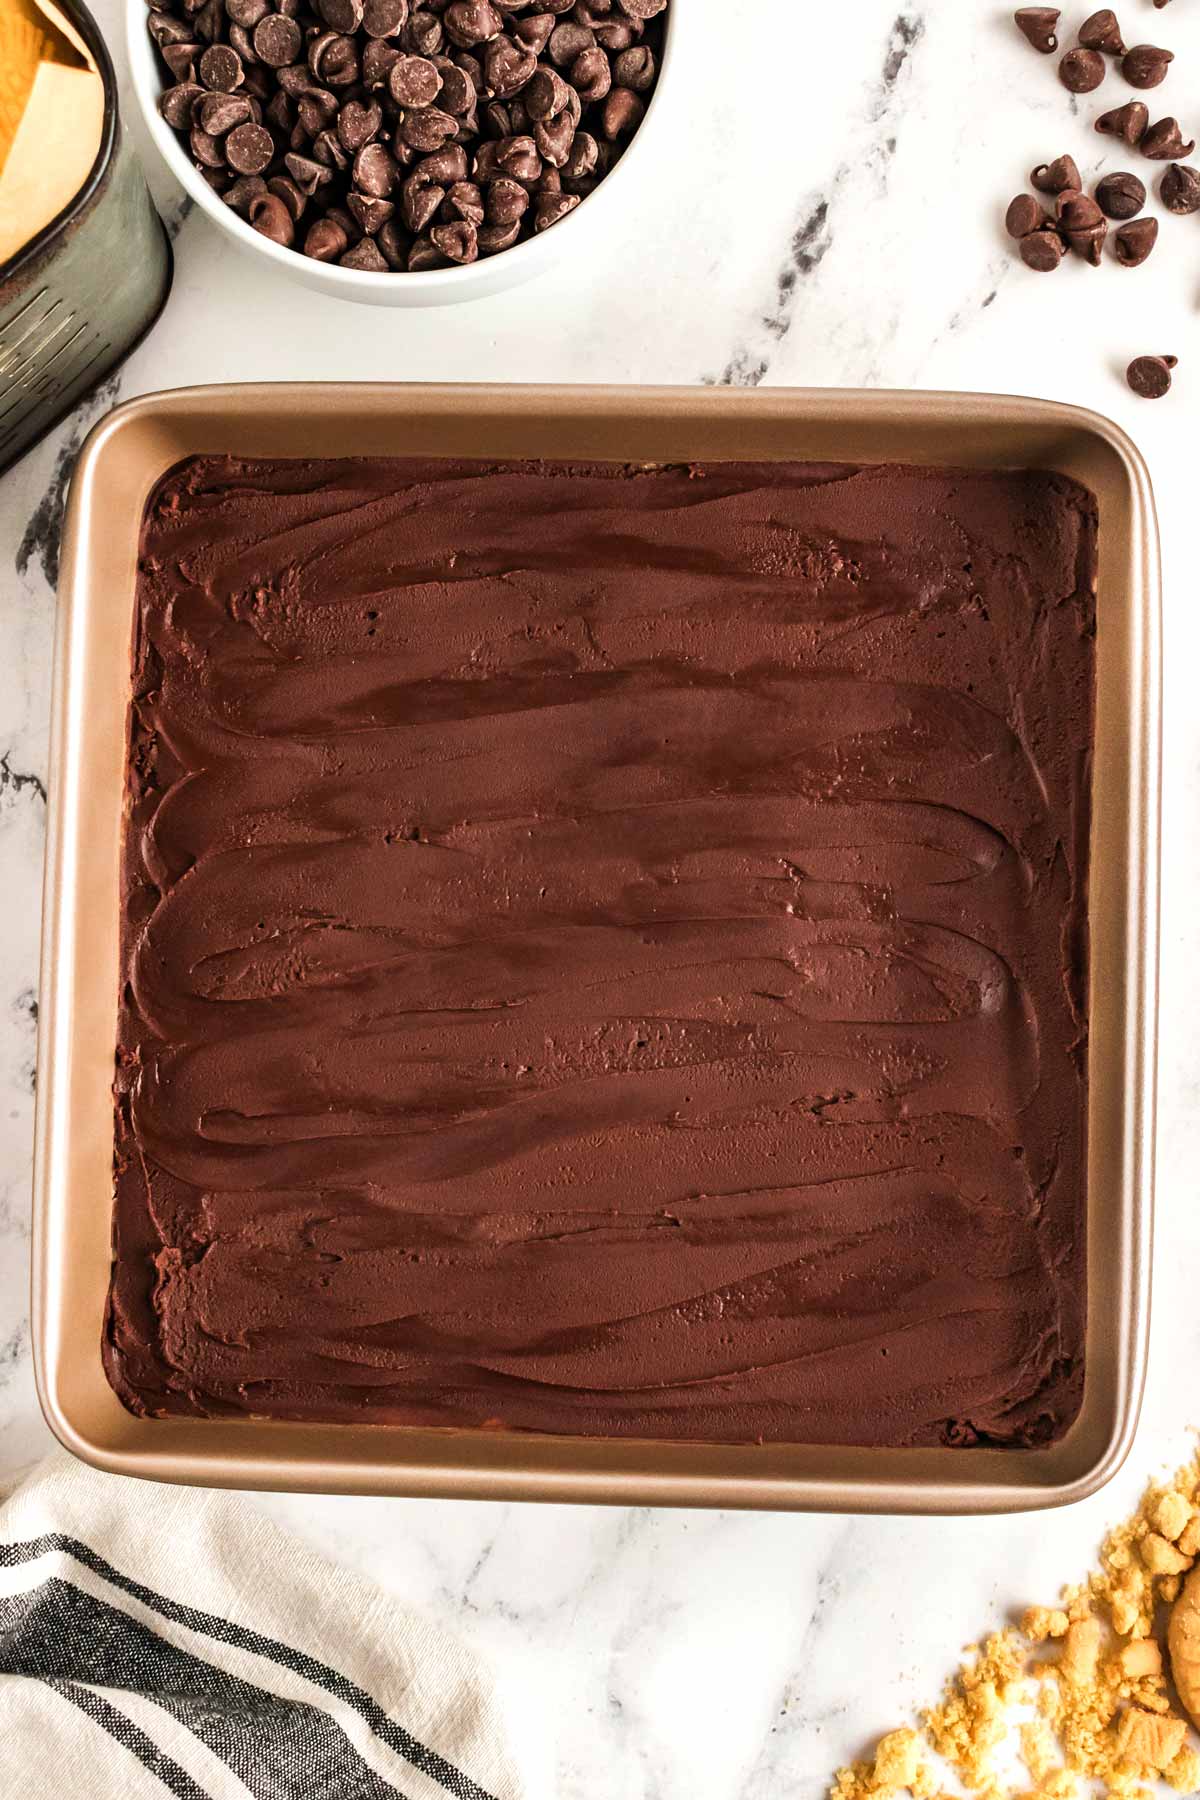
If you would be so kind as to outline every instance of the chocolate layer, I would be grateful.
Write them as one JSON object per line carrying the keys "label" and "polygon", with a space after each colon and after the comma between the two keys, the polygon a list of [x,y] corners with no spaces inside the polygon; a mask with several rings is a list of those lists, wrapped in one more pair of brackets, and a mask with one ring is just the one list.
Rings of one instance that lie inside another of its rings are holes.
{"label": "chocolate layer", "polygon": [[566,1433],[899,1445],[1044,1442],[1061,1434],[1079,1408],[1084,1314],[1087,855],[1093,671],[1095,509],[1087,493],[1056,475],[766,464],[644,468],[384,460],[249,463],[208,457],[172,472],[147,511],[137,600],[118,1061],[115,1262],[105,1355],[113,1386],[135,1411],[501,1425]]}

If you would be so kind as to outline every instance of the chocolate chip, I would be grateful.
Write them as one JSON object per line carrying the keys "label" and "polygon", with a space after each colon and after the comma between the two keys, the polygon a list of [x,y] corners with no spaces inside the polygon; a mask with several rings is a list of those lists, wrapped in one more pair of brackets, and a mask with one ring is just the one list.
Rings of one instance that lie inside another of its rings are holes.
{"label": "chocolate chip", "polygon": [[251,122],[237,126],[224,140],[224,158],[230,168],[240,175],[257,175],[268,167],[274,155],[275,147],[270,131],[264,126]]}
{"label": "chocolate chip", "polygon": [[1165,396],[1172,384],[1171,372],[1177,365],[1178,359],[1172,355],[1159,356],[1143,355],[1134,359],[1127,368],[1126,377],[1129,386],[1135,394],[1142,398],[1155,399]]}
{"label": "chocolate chip", "polygon": [[164,90],[159,99],[159,109],[164,120],[176,130],[190,130],[195,103],[204,96],[205,90],[193,82],[182,82],[176,86]]}
{"label": "chocolate chip", "polygon": [[502,33],[504,22],[499,12],[488,0],[453,0],[443,15],[445,32],[458,47],[467,48],[490,41]]}
{"label": "chocolate chip", "polygon": [[526,88],[524,99],[530,118],[536,121],[544,121],[558,116],[565,111],[569,103],[570,88],[555,69],[541,67]]}
{"label": "chocolate chip", "polygon": [[311,158],[299,153],[289,152],[284,157],[285,165],[301,192],[310,198],[322,187],[332,180],[332,172],[330,168]]}
{"label": "chocolate chip", "polygon": [[387,39],[398,35],[409,17],[409,0],[364,0],[362,28],[369,38]]}
{"label": "chocolate chip", "polygon": [[1027,234],[1020,240],[1019,251],[1022,259],[1029,268],[1037,272],[1049,272],[1057,268],[1065,253],[1064,243],[1056,231],[1048,227],[1043,227]]}
{"label": "chocolate chip", "polygon": [[494,153],[497,172],[506,174],[523,183],[533,183],[542,174],[542,162],[535,143],[529,136],[523,135],[503,140],[496,144]]}
{"label": "chocolate chip", "polygon": [[1140,213],[1146,202],[1146,188],[1140,179],[1130,172],[1120,171],[1104,176],[1096,186],[1096,200],[1107,217],[1113,220],[1130,220]]}
{"label": "chocolate chip", "polygon": [[192,127],[189,139],[192,154],[197,164],[204,168],[218,170],[224,168],[225,158],[220,141],[196,126]]}
{"label": "chocolate chip", "polygon": [[205,49],[199,59],[198,72],[200,80],[205,87],[213,91],[231,93],[242,83],[243,69],[241,59],[229,45],[219,44]]}
{"label": "chocolate chip", "polygon": [[409,108],[420,108],[431,105],[441,91],[442,77],[433,62],[426,58],[413,55],[401,55],[391,68],[388,78],[388,90],[398,106]]}
{"label": "chocolate chip", "polygon": [[188,41],[165,45],[161,51],[162,57],[178,83],[194,82],[196,61],[201,52],[200,44]]}
{"label": "chocolate chip", "polygon": [[429,236],[439,252],[451,262],[460,265],[470,264],[478,259],[478,244],[475,226],[466,221],[459,220],[454,222],[432,226]]}
{"label": "chocolate chip", "polygon": [[1078,168],[1073,158],[1068,154],[1063,154],[1050,163],[1037,165],[1031,172],[1030,181],[1034,188],[1041,192],[1055,194],[1070,190],[1079,191],[1083,186]]}
{"label": "chocolate chip", "polygon": [[510,98],[526,87],[538,70],[538,60],[535,53],[511,38],[501,35],[487,46],[484,59],[484,73],[488,88],[501,100]]}
{"label": "chocolate chip", "polygon": [[509,224],[489,224],[479,228],[477,235],[477,242],[481,256],[495,254],[511,247],[518,241],[521,229],[521,221],[515,221]]}
{"label": "chocolate chip", "polygon": [[1099,205],[1089,197],[1080,193],[1063,197],[1059,210],[1059,224],[1070,248],[1094,266],[1099,266],[1108,227]]}
{"label": "chocolate chip", "polygon": [[1008,206],[1005,217],[1005,229],[1011,237],[1018,240],[1039,227],[1045,222],[1045,214],[1040,204],[1029,194],[1022,194],[1015,197]]}
{"label": "chocolate chip", "polygon": [[421,9],[413,12],[401,34],[402,45],[415,54],[431,56],[441,52],[445,43],[445,35],[440,18],[429,10]]}
{"label": "chocolate chip", "polygon": [[360,69],[355,40],[348,35],[329,32],[316,35],[309,43],[307,57],[309,67],[317,79],[332,88],[352,85],[359,79]]}
{"label": "chocolate chip", "polygon": [[488,187],[486,197],[486,215],[489,223],[505,226],[519,222],[529,207],[530,197],[527,189],[510,177],[498,176]]}
{"label": "chocolate chip", "polygon": [[447,192],[443,209],[453,217],[477,227],[485,221],[485,210],[482,192],[477,183],[465,181],[454,184]]}
{"label": "chocolate chip", "polygon": [[348,245],[347,233],[329,215],[314,221],[309,228],[304,241],[304,254],[319,261],[333,261],[339,258]]}
{"label": "chocolate chip", "polygon": [[364,236],[357,244],[343,253],[338,259],[340,266],[357,270],[362,272],[383,273],[388,272],[388,264],[372,237]]}
{"label": "chocolate chip", "polygon": [[421,236],[416,239],[410,248],[407,263],[407,270],[414,273],[447,267],[447,261],[428,236]]}
{"label": "chocolate chip", "polygon": [[316,6],[321,18],[330,29],[343,34],[349,34],[358,30],[364,21],[364,0],[316,0]]}
{"label": "chocolate chip", "polygon": [[539,194],[535,209],[534,230],[539,233],[544,231],[560,221],[581,204],[580,196],[564,192]]}
{"label": "chocolate chip", "polygon": [[454,137],[459,127],[454,116],[432,106],[405,111],[397,127],[398,137],[416,152],[432,152]]}
{"label": "chocolate chip", "polygon": [[279,14],[268,14],[254,27],[252,37],[255,53],[268,66],[278,68],[294,63],[301,50],[302,34],[296,22]]}
{"label": "chocolate chip", "polygon": [[393,216],[395,208],[393,202],[357,192],[351,192],[347,198],[347,207],[364,234],[374,237],[381,228]]}
{"label": "chocolate chip", "polygon": [[339,112],[338,102],[334,94],[327,90],[316,88],[301,95],[295,104],[296,117],[305,135],[314,139],[337,120]]}
{"label": "chocolate chip", "polygon": [[290,242],[302,217],[309,221],[295,245],[321,259],[391,269],[445,267],[499,251],[564,217],[613,167],[641,120],[658,75],[666,0],[424,0],[197,0],[151,0],[147,26],[173,79],[159,101],[164,119],[187,139],[193,160],[211,187],[274,242]]}
{"label": "chocolate chip", "polygon": [[518,20],[515,26],[515,35],[518,41],[538,55],[545,49],[555,27],[556,21],[553,14],[544,12]]}
{"label": "chocolate chip", "polygon": [[534,139],[539,153],[545,162],[557,169],[567,162],[572,147],[575,133],[575,126],[570,114],[565,112],[551,121],[537,123],[534,129]]}
{"label": "chocolate chip", "polygon": [[616,57],[613,64],[613,74],[614,84],[642,93],[652,88],[657,77],[657,66],[655,57],[649,46],[641,44],[622,51]]}
{"label": "chocolate chip", "polygon": [[403,183],[401,202],[405,222],[411,232],[417,235],[423,232],[439,212],[447,190],[445,186],[430,177],[421,164]]}
{"label": "chocolate chip", "polygon": [[1142,217],[1122,225],[1115,234],[1115,248],[1117,259],[1124,267],[1137,267],[1146,261],[1154,248],[1158,235],[1159,227],[1158,220],[1152,217]]}
{"label": "chocolate chip", "polygon": [[225,0],[225,11],[231,23],[250,32],[271,11],[270,0]]}
{"label": "chocolate chip", "polygon": [[1068,50],[1060,60],[1058,71],[1060,81],[1072,94],[1081,94],[1093,91],[1104,81],[1107,70],[1103,57],[1095,50],[1080,47]]}
{"label": "chocolate chip", "polygon": [[474,86],[467,73],[447,58],[439,57],[435,64],[442,81],[442,87],[437,97],[438,105],[445,111],[460,119],[471,113],[476,105],[477,98]]}
{"label": "chocolate chip", "polygon": [[394,218],[384,224],[377,235],[376,242],[390,269],[396,271],[406,269],[411,240]]}
{"label": "chocolate chip", "polygon": [[1103,8],[1091,14],[1080,28],[1078,34],[1078,41],[1081,46],[1109,54],[1124,55],[1126,50],[1115,14],[1110,8]]}
{"label": "chocolate chip", "polygon": [[1169,65],[1174,59],[1172,52],[1159,47],[1144,44],[1132,47],[1124,56],[1121,67],[1123,74],[1129,85],[1142,90],[1150,89],[1160,84],[1166,76]]}
{"label": "chocolate chip", "polygon": [[348,152],[355,153],[378,136],[383,126],[383,115],[380,106],[374,102],[365,104],[351,99],[338,111],[336,129],[339,140]]}
{"label": "chocolate chip", "polygon": [[279,175],[270,179],[267,184],[268,191],[286,205],[294,221],[298,222],[306,209],[307,199],[290,177]]}
{"label": "chocolate chip", "polygon": [[251,102],[248,96],[236,94],[209,92],[198,102],[194,115],[199,127],[212,136],[218,138],[252,118]]}
{"label": "chocolate chip", "polygon": [[241,216],[248,219],[250,205],[252,201],[267,192],[267,185],[259,175],[237,178],[225,191],[222,197],[229,206]]}
{"label": "chocolate chip", "polygon": [[253,228],[272,241],[285,247],[290,247],[294,240],[294,221],[288,207],[277,196],[267,193],[252,200],[249,210],[249,220]]}
{"label": "chocolate chip", "polygon": [[1162,203],[1168,212],[1180,216],[1188,215],[1200,210],[1200,171],[1189,165],[1174,163],[1164,172],[1160,183],[1159,192]]}
{"label": "chocolate chip", "polygon": [[645,106],[640,96],[632,90],[618,87],[613,89],[604,102],[601,117],[601,128],[603,136],[611,141],[631,134],[636,131],[644,116]]}
{"label": "chocolate chip", "polygon": [[612,70],[608,57],[602,49],[595,47],[580,54],[570,66],[570,80],[584,105],[604,99],[613,86]]}
{"label": "chocolate chip", "polygon": [[399,172],[395,161],[385,146],[378,143],[372,143],[361,149],[353,160],[353,181],[355,189],[372,197],[386,198],[395,190],[399,179]]}
{"label": "chocolate chip", "polygon": [[1172,117],[1166,117],[1148,127],[1140,142],[1141,154],[1153,160],[1177,161],[1191,154],[1195,148],[1195,140],[1185,142],[1178,121]]}
{"label": "chocolate chip", "polygon": [[1150,121],[1148,109],[1142,101],[1130,101],[1118,108],[1105,112],[1097,119],[1095,129],[1100,133],[1119,137],[1131,147],[1137,147]]}

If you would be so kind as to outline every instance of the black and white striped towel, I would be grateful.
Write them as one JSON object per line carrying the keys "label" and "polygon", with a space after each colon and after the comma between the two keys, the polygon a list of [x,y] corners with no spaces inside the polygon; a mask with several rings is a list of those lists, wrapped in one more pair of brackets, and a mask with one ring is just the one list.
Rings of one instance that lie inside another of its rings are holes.
{"label": "black and white striped towel", "polygon": [[523,1791],[495,1710],[490,1680],[470,1654],[444,1631],[407,1613],[361,1578],[325,1563],[236,1498],[101,1475],[64,1456],[55,1456],[0,1506],[0,1800],[162,1800],[165,1794],[184,1800],[520,1800]]}

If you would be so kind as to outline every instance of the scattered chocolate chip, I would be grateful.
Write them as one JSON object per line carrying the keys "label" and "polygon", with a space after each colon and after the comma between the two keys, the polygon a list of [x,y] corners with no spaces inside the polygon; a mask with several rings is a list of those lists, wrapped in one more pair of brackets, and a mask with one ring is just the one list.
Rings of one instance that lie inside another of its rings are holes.
{"label": "scattered chocolate chip", "polygon": [[1072,94],[1081,94],[1093,91],[1101,85],[1107,72],[1103,57],[1095,50],[1078,47],[1067,51],[1059,61],[1058,72],[1060,81]]}
{"label": "scattered chocolate chip", "polygon": [[1110,8],[1103,8],[1091,14],[1079,29],[1078,38],[1079,45],[1107,54],[1124,55],[1126,49],[1115,14]]}
{"label": "scattered chocolate chip", "polygon": [[1169,66],[1174,59],[1173,53],[1160,47],[1144,44],[1133,47],[1126,52],[1121,65],[1122,73],[1129,85],[1142,90],[1154,88],[1164,80]]}
{"label": "scattered chocolate chip", "polygon": [[1078,193],[1063,197],[1059,210],[1059,223],[1069,247],[1094,266],[1099,266],[1108,229],[1107,222],[1098,204],[1086,194]]}
{"label": "scattered chocolate chip", "polygon": [[1082,180],[1074,159],[1068,154],[1063,154],[1050,163],[1037,165],[1030,174],[1030,181],[1034,188],[1043,193],[1056,194],[1069,190],[1079,191],[1082,187]]}
{"label": "scattered chocolate chip", "polygon": [[1135,394],[1142,398],[1155,399],[1165,396],[1172,384],[1171,372],[1177,365],[1178,359],[1172,355],[1157,356],[1143,355],[1134,359],[1127,368],[1126,377],[1129,386]]}
{"label": "scattered chocolate chip", "polygon": [[1158,220],[1152,217],[1142,217],[1122,225],[1115,234],[1114,242],[1117,259],[1124,267],[1137,267],[1144,263],[1151,253],[1157,240],[1159,228]]}
{"label": "scattered chocolate chip", "polygon": [[1011,201],[1005,214],[1005,227],[1010,237],[1019,240],[1045,223],[1045,214],[1041,205],[1029,194],[1020,194]]}
{"label": "scattered chocolate chip", "polygon": [[1178,216],[1188,215],[1200,210],[1200,170],[1185,164],[1173,163],[1164,173],[1161,179],[1159,192],[1162,203],[1168,212]]}
{"label": "scattered chocolate chip", "polygon": [[1148,127],[1140,142],[1139,147],[1143,155],[1152,160],[1177,161],[1190,155],[1195,150],[1195,140],[1185,142],[1178,122],[1174,117],[1166,117]]}
{"label": "scattered chocolate chip", "polygon": [[1061,238],[1053,228],[1047,226],[1031,231],[1020,240],[1019,251],[1022,259],[1029,268],[1037,272],[1049,272],[1057,268],[1065,253],[1065,247]]}
{"label": "scattered chocolate chip", "polygon": [[1130,101],[1120,107],[1104,113],[1097,119],[1095,128],[1100,133],[1119,137],[1131,147],[1137,147],[1149,123],[1149,110],[1142,101]]}
{"label": "scattered chocolate chip", "polygon": [[1135,175],[1129,172],[1121,171],[1104,176],[1097,185],[1095,195],[1097,203],[1108,218],[1120,221],[1131,220],[1142,211],[1146,201],[1146,189],[1144,183]]}

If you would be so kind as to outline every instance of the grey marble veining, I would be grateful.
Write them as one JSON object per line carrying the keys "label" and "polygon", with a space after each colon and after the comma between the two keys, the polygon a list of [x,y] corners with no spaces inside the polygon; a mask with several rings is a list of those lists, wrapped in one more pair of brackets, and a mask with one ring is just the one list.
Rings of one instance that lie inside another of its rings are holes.
{"label": "grey marble veining", "polygon": [[[581,1800],[817,1800],[836,1764],[933,1697],[963,1643],[1085,1568],[1106,1522],[1120,1515],[1147,1476],[1187,1454],[1200,1413],[1200,1311],[1194,1299],[1200,1256],[1200,969],[1193,922],[1200,879],[1200,718],[1192,694],[1200,644],[1192,531],[1194,435],[1200,389],[1200,221],[1164,219],[1159,250],[1142,271],[1068,265],[1047,280],[1016,263],[1001,229],[1004,205],[1034,164],[1069,149],[1088,172],[1129,166],[1129,153],[1090,133],[1090,118],[1125,95],[1117,80],[1075,105],[996,7],[869,0],[823,9],[778,0],[674,0],[686,17],[668,137],[653,175],[633,191],[604,267],[560,267],[517,293],[447,311],[393,315],[329,301],[259,273],[151,169],[175,239],[176,287],[158,329],[108,385],[0,484],[0,1299],[0,1474],[12,1474],[47,1446],[31,1382],[27,1300],[35,1016],[48,699],[58,532],[69,467],[88,427],[120,396],[193,382],[281,377],[976,387],[1065,398],[1113,414],[1138,437],[1151,463],[1162,517],[1166,581],[1165,881],[1159,1232],[1151,1377],[1142,1427],[1130,1464],[1108,1491],[1068,1514],[992,1520],[873,1520],[268,1497],[256,1503],[334,1555],[461,1630],[492,1656],[519,1735],[531,1745],[535,1792]],[[1187,121],[1199,93],[1200,13],[1125,0],[1126,38],[1169,42],[1178,58],[1154,105]],[[1156,407],[1133,400],[1118,378],[1132,354],[1169,349],[1181,357],[1174,394]],[[119,63],[122,56],[115,0],[98,7]]]}

